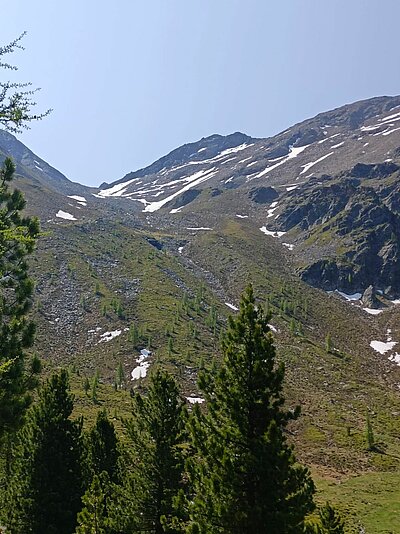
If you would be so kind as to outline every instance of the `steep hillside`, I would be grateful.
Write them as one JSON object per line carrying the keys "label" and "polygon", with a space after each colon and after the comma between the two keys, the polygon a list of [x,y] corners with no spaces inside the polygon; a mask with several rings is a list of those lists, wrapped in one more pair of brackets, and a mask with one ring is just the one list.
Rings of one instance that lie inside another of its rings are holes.
{"label": "steep hillside", "polygon": [[[101,379],[100,404],[124,411],[129,405],[129,389],[146,388],[146,374],[158,366],[168,367],[179,379],[185,397],[200,400],[196,380],[198,370],[219,358],[219,339],[230,313],[235,313],[243,289],[251,280],[261,303],[272,312],[271,324],[280,357],[286,363],[288,403],[301,403],[303,416],[290,432],[301,460],[311,466],[323,492],[320,499],[334,496],[347,510],[349,499],[336,483],[351,484],[356,475],[367,486],[372,479],[389,495],[394,473],[399,470],[400,362],[399,268],[400,97],[383,97],[349,105],[310,119],[268,139],[254,139],[239,133],[224,137],[215,135],[184,146],[149,166],[97,190],[74,184],[7,133],[0,133],[0,154],[12,154],[18,165],[17,185],[26,192],[29,212],[40,216],[44,233],[31,264],[36,283],[35,315],[39,326],[35,350],[46,360],[48,368],[67,365],[71,368],[80,412],[90,419],[97,408],[83,392],[83,381],[99,371]],[[379,446],[375,452],[365,450],[365,422],[369,412]],[[122,363],[126,379],[125,391],[112,390],[118,364]],[[374,509],[348,509],[352,524],[371,515]],[[384,532],[376,527],[369,532]]]}

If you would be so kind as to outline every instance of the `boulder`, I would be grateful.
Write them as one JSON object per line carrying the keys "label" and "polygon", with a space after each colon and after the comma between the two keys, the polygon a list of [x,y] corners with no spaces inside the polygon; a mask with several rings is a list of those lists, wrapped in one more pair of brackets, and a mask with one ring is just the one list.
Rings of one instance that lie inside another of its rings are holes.
{"label": "boulder", "polygon": [[376,292],[374,287],[372,285],[368,286],[364,292],[361,300],[363,305],[368,308],[376,309],[380,308],[380,303],[376,296]]}

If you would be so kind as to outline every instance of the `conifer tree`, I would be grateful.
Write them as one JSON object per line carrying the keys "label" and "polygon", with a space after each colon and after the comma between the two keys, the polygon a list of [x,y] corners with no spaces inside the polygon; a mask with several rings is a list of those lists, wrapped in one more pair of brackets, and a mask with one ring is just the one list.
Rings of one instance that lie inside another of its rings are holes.
{"label": "conifer tree", "polygon": [[87,455],[87,461],[88,467],[92,475],[101,475],[101,473],[106,472],[110,480],[114,482],[118,481],[117,468],[119,454],[118,449],[118,440],[115,431],[114,425],[109,421],[105,409],[98,413],[95,425],[89,432],[86,439]]}
{"label": "conifer tree", "polygon": [[284,431],[289,421],[298,417],[299,409],[291,410],[285,409],[282,391],[284,376],[284,365],[276,365],[273,339],[268,326],[269,317],[256,305],[252,287],[248,286],[240,304],[240,312],[236,318],[230,317],[227,333],[224,337],[222,347],[224,357],[221,369],[200,373],[199,385],[207,402],[207,412],[203,413],[197,404],[190,425],[195,455],[188,463],[189,475],[194,491],[188,503],[190,520],[186,531],[191,533],[236,534],[291,534],[303,532],[304,516],[313,509],[313,498],[314,486],[307,469],[296,463],[292,448],[287,442]]}
{"label": "conifer tree", "polygon": [[110,534],[109,522],[106,510],[106,504],[107,498],[105,490],[103,486],[108,484],[106,473],[103,473],[102,477],[95,475],[89,489],[87,491],[83,497],[82,500],[84,507],[78,514],[78,526],[76,530],[76,534]]}
{"label": "conifer tree", "polygon": [[321,524],[320,533],[323,534],[344,534],[344,522],[340,515],[338,511],[334,508],[327,502],[319,511],[319,516]]}
{"label": "conifer tree", "polygon": [[180,397],[176,381],[167,373],[159,370],[150,377],[149,388],[147,398],[138,393],[134,396],[133,409],[133,419],[126,423],[132,449],[132,476],[127,484],[130,502],[130,506],[126,504],[125,509],[131,508],[137,521],[137,532],[147,532],[157,534],[168,532],[172,534],[176,532],[172,527],[167,526],[173,513],[173,501],[182,486],[182,475],[184,464],[182,446],[185,435],[186,410],[184,401]]}
{"label": "conifer tree", "polygon": [[37,219],[20,216],[26,201],[19,190],[10,191],[9,186],[15,171],[15,166],[10,158],[6,158],[0,171],[0,365],[7,364],[0,376],[0,438],[9,430],[17,428],[25,411],[31,400],[29,391],[36,386],[36,375],[40,370],[40,364],[36,356],[30,363],[26,362],[26,349],[32,346],[35,328],[34,323],[26,316],[32,304],[33,283],[28,274],[27,255],[33,251],[39,232],[39,225]]}
{"label": "conifer tree", "polygon": [[81,466],[81,423],[70,419],[73,407],[73,398],[69,391],[68,373],[64,370],[50,378],[39,393],[39,401],[29,411],[26,423],[19,433],[19,443],[15,452],[15,459],[12,471],[13,475],[8,485],[8,503],[6,524],[13,534],[70,534],[74,531],[77,513],[81,506],[82,483]]}

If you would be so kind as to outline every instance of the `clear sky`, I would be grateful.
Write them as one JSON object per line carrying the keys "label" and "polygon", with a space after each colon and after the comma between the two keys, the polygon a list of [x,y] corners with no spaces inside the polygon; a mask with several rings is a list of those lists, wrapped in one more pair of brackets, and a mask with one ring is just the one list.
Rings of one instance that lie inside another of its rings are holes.
{"label": "clear sky", "polygon": [[[1,44],[5,44],[26,29],[25,50],[9,56],[9,61],[19,67],[17,78],[43,88],[38,97],[39,109],[54,108],[50,116],[19,137],[31,149],[74,181],[90,185],[117,180],[129,171],[144,167],[176,147],[215,133],[225,134],[240,131],[256,137],[273,135],[293,124],[321,112],[357,100],[380,95],[400,94],[399,0],[63,0],[14,0],[1,3],[2,21]],[[9,79],[12,73],[1,71],[2,79]]]}

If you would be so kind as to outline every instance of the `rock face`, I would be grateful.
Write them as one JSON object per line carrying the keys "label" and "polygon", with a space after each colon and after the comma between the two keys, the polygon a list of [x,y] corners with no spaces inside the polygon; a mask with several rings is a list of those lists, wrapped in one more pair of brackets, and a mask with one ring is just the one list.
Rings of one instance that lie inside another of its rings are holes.
{"label": "rock face", "polygon": [[279,195],[276,190],[272,187],[265,187],[263,186],[250,190],[249,194],[249,198],[256,203],[261,204],[271,203],[279,197]]}
{"label": "rock face", "polygon": [[377,309],[380,307],[380,303],[376,296],[376,292],[373,286],[371,285],[367,287],[367,288],[364,292],[361,300],[363,305],[368,308]]}
{"label": "rock face", "polygon": [[[337,176],[324,176],[311,180],[283,203],[278,218],[278,229],[286,232],[297,231],[297,243],[302,243],[302,258],[303,264],[299,275],[310,284],[326,290],[338,289],[351,293],[373,286],[396,295],[400,294],[400,259],[399,166],[392,164],[381,164],[355,165],[348,173],[341,173]],[[365,297],[369,302],[368,307],[378,306],[373,291],[369,290]]]}

